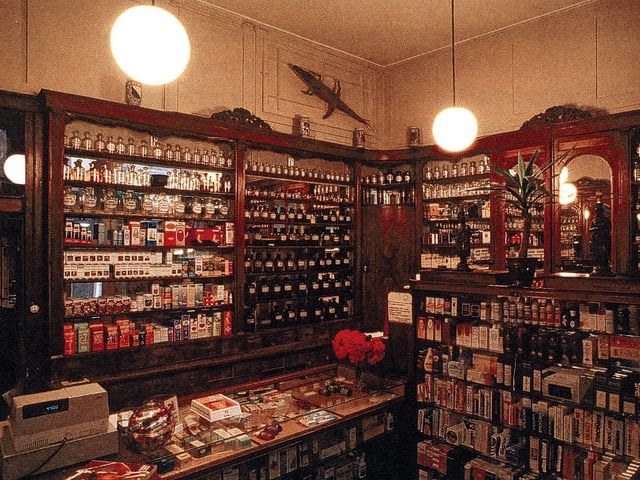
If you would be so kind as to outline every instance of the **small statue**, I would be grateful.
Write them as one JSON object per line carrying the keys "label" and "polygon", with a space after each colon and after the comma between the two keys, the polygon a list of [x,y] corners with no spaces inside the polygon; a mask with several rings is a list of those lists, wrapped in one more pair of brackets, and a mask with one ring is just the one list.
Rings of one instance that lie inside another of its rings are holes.
{"label": "small statue", "polygon": [[464,209],[460,209],[457,216],[458,222],[458,228],[456,234],[456,239],[457,251],[460,258],[460,261],[457,267],[457,271],[463,271],[467,272],[472,270],[467,263],[467,259],[471,253],[471,229],[466,222],[466,216]]}
{"label": "small statue", "polygon": [[604,209],[604,205],[602,202],[602,194],[598,193],[595,208],[595,215],[589,228],[591,235],[591,239],[590,250],[595,263],[594,268],[593,275],[602,276],[613,276],[610,265],[611,251],[611,221],[605,216]]}

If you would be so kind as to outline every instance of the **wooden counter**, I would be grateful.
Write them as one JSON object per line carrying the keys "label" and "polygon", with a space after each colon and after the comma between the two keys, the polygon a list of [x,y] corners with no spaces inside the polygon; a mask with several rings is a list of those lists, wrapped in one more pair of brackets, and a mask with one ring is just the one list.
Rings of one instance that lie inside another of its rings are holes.
{"label": "wooden counter", "polygon": [[[194,450],[183,443],[184,435],[174,434],[172,443],[181,446],[187,454],[185,463],[181,465],[174,455],[161,448],[155,452],[156,460],[175,461],[174,470],[158,474],[158,478],[170,480],[184,478],[216,478],[215,472],[237,467],[246,470],[248,464],[257,462],[283,450],[300,445],[309,445],[307,465],[297,465],[297,469],[311,469],[353,450],[363,448],[365,442],[387,433],[385,426],[386,415],[401,405],[404,399],[404,385],[402,381],[364,376],[363,386],[355,385],[352,371],[332,366],[279,377],[266,382],[240,386],[222,393],[239,401],[243,407],[242,423],[238,417],[211,423],[201,420],[199,425],[205,429],[241,427],[243,433],[252,440],[248,448],[224,448],[225,441],[217,440],[206,445],[214,452],[198,458]],[[142,453],[135,452],[126,435],[120,435],[120,447],[118,455],[110,460],[134,464],[149,463],[149,457]],[[269,394],[275,401],[272,406],[253,414],[248,414],[248,405],[263,406],[254,392],[274,388]],[[333,393],[321,396],[317,391],[331,381],[336,381],[353,391],[350,396]],[[190,405],[192,398],[179,398],[181,420],[185,431],[194,418]],[[283,428],[272,440],[262,440],[258,436],[268,423],[276,422]],[[75,467],[41,475],[37,478],[66,479],[74,473]],[[305,425],[307,417],[322,411],[333,418],[325,423]],[[339,432],[335,437],[343,440],[330,440],[332,432]],[[248,395],[239,396],[237,392],[246,392]],[[292,471],[282,470],[281,476]],[[185,422],[188,415],[191,422]],[[248,401],[251,396],[253,403]]]}

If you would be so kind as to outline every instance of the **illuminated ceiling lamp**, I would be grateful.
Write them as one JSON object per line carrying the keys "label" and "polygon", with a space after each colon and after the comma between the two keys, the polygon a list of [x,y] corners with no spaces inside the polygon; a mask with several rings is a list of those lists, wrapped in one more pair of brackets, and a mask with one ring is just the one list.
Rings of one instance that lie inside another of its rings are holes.
{"label": "illuminated ceiling lamp", "polygon": [[451,0],[451,45],[453,100],[453,106],[445,109],[439,112],[434,121],[432,132],[437,145],[443,149],[452,152],[458,152],[466,149],[473,143],[477,135],[478,128],[477,121],[472,112],[465,108],[456,106],[456,81],[455,58],[455,17],[454,0]]}
{"label": "illuminated ceiling lamp", "polygon": [[111,32],[111,46],[113,55],[118,65],[130,78],[144,84],[153,85],[161,85],[171,82],[180,76],[186,67],[190,56],[190,44],[188,36],[181,22],[169,12],[156,6],[154,1],[153,6],[137,6],[130,8],[124,12],[116,19]]}
{"label": "illuminated ceiling lamp", "polygon": [[24,154],[12,154],[6,158],[3,167],[4,175],[13,183],[19,185],[24,185],[26,181],[26,160]]}

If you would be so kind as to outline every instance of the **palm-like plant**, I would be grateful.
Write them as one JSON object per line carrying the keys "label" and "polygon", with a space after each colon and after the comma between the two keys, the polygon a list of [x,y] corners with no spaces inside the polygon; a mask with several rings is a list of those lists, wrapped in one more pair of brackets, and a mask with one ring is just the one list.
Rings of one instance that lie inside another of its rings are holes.
{"label": "palm-like plant", "polygon": [[[480,187],[484,190],[495,191],[502,197],[507,204],[512,206],[521,216],[523,221],[522,235],[518,258],[527,258],[534,211],[538,209],[541,204],[549,203],[552,199],[552,193],[546,188],[544,175],[556,165],[563,162],[573,149],[568,150],[558,157],[542,165],[535,165],[539,155],[539,149],[536,149],[529,160],[525,161],[522,152],[518,152],[518,161],[513,169],[506,169],[493,164],[489,168],[500,177],[502,182],[492,182],[488,187]],[[559,175],[555,172],[554,176]]]}

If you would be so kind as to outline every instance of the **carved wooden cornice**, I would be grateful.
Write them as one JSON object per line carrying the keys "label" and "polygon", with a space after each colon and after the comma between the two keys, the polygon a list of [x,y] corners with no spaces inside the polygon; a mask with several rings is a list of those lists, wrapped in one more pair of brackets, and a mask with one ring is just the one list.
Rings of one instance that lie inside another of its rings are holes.
{"label": "carved wooden cornice", "polygon": [[228,123],[232,123],[253,128],[254,129],[264,131],[271,131],[272,129],[268,123],[256,116],[252,114],[247,110],[243,108],[236,108],[232,110],[226,110],[212,114],[211,119]]}
{"label": "carved wooden cornice", "polygon": [[553,106],[543,112],[536,115],[522,124],[521,129],[536,127],[557,123],[583,119],[591,118],[600,113],[589,110],[581,109],[571,106]]}

